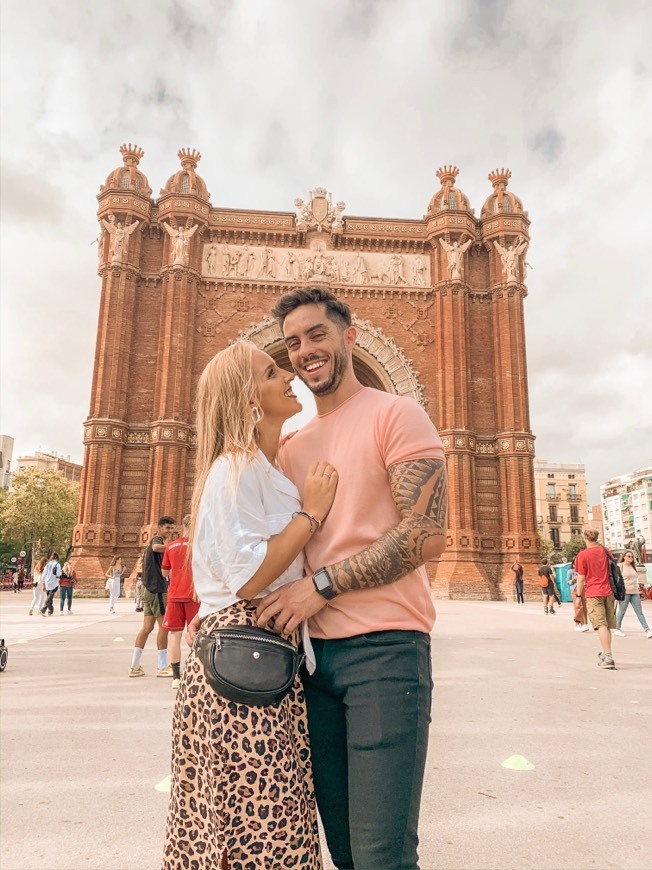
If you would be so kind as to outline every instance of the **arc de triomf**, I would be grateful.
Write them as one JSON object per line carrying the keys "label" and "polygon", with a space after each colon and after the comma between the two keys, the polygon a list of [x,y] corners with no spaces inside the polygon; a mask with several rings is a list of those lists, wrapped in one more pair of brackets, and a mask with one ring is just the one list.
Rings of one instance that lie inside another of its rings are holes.
{"label": "arc de triomf", "polygon": [[111,172],[99,193],[99,272],[102,288],[90,413],[85,425],[85,453],[79,518],[73,540],[78,575],[83,586],[100,588],[112,554],[121,553],[131,569],[149,537],[154,522],[163,512],[179,518],[188,510],[193,481],[193,395],[198,376],[212,355],[239,336],[247,337],[289,368],[280,330],[268,314],[277,297],[288,288],[307,283],[324,283],[345,299],[353,311],[359,335],[354,365],[362,383],[414,398],[424,406],[441,433],[447,454],[450,488],[448,548],[438,563],[429,566],[433,589],[438,596],[492,598],[511,593],[514,557],[533,566],[538,546],[533,475],[534,438],[530,430],[523,312],[525,255],[530,222],[520,200],[508,189],[510,170],[497,170],[488,175],[493,187],[477,219],[466,196],[456,187],[457,167],[447,166],[436,172],[440,183],[422,219],[350,217],[325,189],[316,188],[290,212],[253,211],[213,206],[206,185],[196,171],[200,153],[185,148],[179,152],[181,166],[154,200],[146,176],[138,169],[143,150],[122,145],[123,165]]}

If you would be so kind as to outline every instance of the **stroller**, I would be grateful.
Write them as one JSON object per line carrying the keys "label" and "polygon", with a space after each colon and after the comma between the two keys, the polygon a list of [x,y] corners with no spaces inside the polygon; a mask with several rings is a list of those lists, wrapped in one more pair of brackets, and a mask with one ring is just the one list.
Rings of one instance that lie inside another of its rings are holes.
{"label": "stroller", "polygon": [[8,651],[6,647],[4,639],[0,639],[0,672],[5,670],[7,664],[8,656]]}

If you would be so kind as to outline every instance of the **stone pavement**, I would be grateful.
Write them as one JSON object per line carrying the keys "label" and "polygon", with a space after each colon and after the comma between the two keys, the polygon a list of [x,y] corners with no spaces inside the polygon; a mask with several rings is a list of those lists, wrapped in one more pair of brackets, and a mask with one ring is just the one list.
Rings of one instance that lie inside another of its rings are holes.
{"label": "stone pavement", "polygon": [[[652,867],[650,808],[652,804],[652,641],[646,639],[630,609],[623,624],[628,638],[613,640],[617,671],[596,668],[597,638],[572,631],[571,605],[547,618],[538,603],[440,601],[432,646],[436,693],[421,825],[421,870],[564,870],[616,868],[647,870]],[[8,669],[0,675],[2,810],[0,866],[5,870],[158,870],[167,801],[165,781],[169,771],[170,722],[174,695],[169,680],[156,678],[153,636],[142,658],[147,678],[127,679],[131,649],[140,621],[131,601],[120,600],[112,617],[104,600],[74,600],[74,616],[27,617],[29,594],[0,593],[0,633],[9,646]],[[534,769],[516,771],[500,765],[514,755],[522,756]],[[648,620],[652,622],[652,604],[645,602]]]}

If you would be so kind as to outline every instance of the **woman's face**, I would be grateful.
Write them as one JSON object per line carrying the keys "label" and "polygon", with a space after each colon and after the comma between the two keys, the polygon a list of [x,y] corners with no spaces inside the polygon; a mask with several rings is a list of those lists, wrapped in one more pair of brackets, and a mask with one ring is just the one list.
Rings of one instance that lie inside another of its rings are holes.
{"label": "woman's face", "polygon": [[293,372],[286,371],[278,367],[270,355],[262,351],[258,350],[254,352],[253,361],[254,374],[259,395],[259,404],[264,416],[271,420],[283,422],[300,411],[302,407],[293,392],[291,384],[295,376]]}
{"label": "woman's face", "polygon": [[633,562],[633,558],[634,558],[632,553],[625,553],[624,556],[624,561],[627,562]]}

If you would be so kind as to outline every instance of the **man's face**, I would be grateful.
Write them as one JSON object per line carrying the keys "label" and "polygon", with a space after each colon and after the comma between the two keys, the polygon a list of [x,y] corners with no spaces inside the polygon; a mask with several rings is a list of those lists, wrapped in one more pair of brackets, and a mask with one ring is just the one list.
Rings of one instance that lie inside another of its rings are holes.
{"label": "man's face", "polygon": [[321,396],[336,392],[351,363],[351,350],[355,337],[355,331],[352,327],[343,330],[328,317],[325,304],[320,303],[303,305],[287,315],[283,324],[283,332],[291,363],[297,375],[316,396]]}
{"label": "man's face", "polygon": [[174,533],[174,524],[165,524],[159,525],[159,534],[166,540],[172,537]]}

